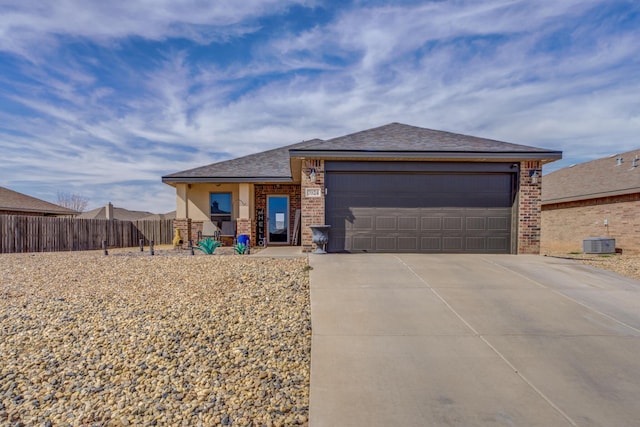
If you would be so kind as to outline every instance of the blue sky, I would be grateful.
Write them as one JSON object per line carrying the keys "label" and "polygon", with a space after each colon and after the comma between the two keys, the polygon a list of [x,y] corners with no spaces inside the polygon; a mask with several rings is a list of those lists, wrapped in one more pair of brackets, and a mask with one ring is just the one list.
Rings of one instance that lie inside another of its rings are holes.
{"label": "blue sky", "polygon": [[0,185],[55,203],[58,192],[77,193],[89,198],[89,210],[111,202],[126,209],[166,212],[175,209],[175,191],[160,181],[162,175],[312,138],[329,138],[395,122],[564,151],[564,159],[544,167],[546,171],[640,147],[640,4],[637,0],[329,1],[297,0],[181,0],[125,1],[61,0],[54,1],[2,0],[0,4]]}

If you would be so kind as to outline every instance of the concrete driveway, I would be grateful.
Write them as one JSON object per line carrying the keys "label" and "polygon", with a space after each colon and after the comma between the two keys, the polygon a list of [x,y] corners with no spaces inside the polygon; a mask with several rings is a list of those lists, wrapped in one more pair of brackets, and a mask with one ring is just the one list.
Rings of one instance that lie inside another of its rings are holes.
{"label": "concrete driveway", "polygon": [[640,426],[640,282],[566,260],[535,256],[485,255],[359,254],[310,255],[312,324],[313,328],[309,426]]}

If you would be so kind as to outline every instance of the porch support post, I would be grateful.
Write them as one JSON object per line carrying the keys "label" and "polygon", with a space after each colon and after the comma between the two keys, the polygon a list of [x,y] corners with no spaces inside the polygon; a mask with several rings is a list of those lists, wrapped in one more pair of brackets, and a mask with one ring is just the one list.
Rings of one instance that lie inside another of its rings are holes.
{"label": "porch support post", "polygon": [[313,250],[313,238],[311,225],[321,225],[325,224],[325,183],[324,160],[307,160],[303,165],[301,175],[301,189],[302,193],[301,208],[301,240],[303,252],[309,252]]}
{"label": "porch support post", "polygon": [[188,211],[188,184],[176,184],[176,218],[189,218]]}
{"label": "porch support post", "polygon": [[238,205],[238,217],[236,221],[237,227],[237,235],[243,234],[250,235],[251,245],[255,247],[255,237],[252,232],[250,209],[252,204],[250,198],[251,193],[250,188],[250,184],[246,183],[240,183],[238,194],[239,198]]}

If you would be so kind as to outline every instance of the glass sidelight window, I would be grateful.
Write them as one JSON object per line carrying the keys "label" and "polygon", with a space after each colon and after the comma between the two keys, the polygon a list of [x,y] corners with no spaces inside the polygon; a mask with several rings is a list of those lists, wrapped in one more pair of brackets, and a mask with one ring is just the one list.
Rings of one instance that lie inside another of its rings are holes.
{"label": "glass sidelight window", "polygon": [[269,195],[267,198],[268,233],[268,243],[281,243],[285,244],[289,243],[289,197],[286,195]]}

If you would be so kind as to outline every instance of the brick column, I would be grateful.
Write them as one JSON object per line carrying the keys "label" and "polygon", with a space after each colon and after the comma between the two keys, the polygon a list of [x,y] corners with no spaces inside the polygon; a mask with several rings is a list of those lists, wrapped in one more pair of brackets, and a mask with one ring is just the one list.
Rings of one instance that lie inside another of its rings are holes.
{"label": "brick column", "polygon": [[[540,254],[541,219],[541,198],[542,178],[541,174],[542,166],[540,161],[525,161],[520,164],[519,200],[518,219],[518,233],[517,254]],[[531,173],[535,170],[538,171],[539,176],[536,184],[532,183]]]}
{"label": "brick column", "polygon": [[255,234],[252,226],[252,222],[250,218],[237,218],[236,222],[237,232],[238,236],[242,234],[248,235],[250,238],[250,242],[251,246],[256,246],[256,243],[254,234]]}
{"label": "brick column", "polygon": [[[308,160],[303,162],[301,181],[302,198],[301,203],[301,241],[303,252],[309,252],[315,248],[312,242],[312,233],[310,227],[312,225],[321,225],[325,224],[325,194],[324,187],[325,181],[324,164],[324,160]],[[312,182],[311,169],[315,169],[315,182]]]}
{"label": "brick column", "polygon": [[194,246],[198,241],[198,233],[202,234],[204,221],[193,221],[192,219],[191,224],[191,232],[190,236],[194,243]]}
{"label": "brick column", "polygon": [[[190,238],[192,229],[191,224],[191,218],[184,218],[182,219],[174,219],[173,224],[174,231],[173,237],[175,237],[175,229],[179,229],[183,238],[186,244]],[[194,239],[194,244],[196,243]]]}

